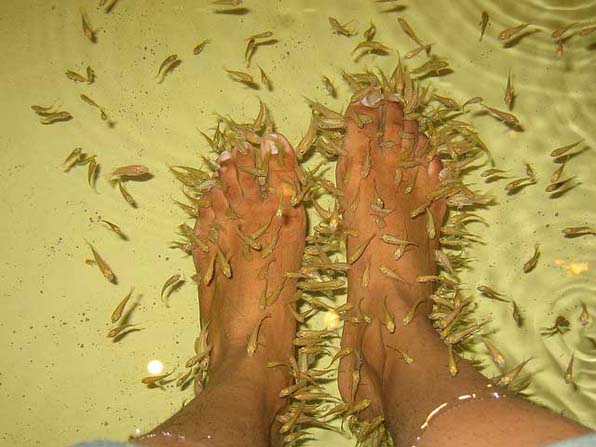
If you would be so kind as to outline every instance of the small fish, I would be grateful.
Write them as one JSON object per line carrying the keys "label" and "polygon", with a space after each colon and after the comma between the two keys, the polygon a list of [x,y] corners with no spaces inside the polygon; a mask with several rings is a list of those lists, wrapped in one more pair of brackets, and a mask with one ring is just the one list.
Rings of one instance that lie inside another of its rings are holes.
{"label": "small fish", "polygon": [[338,20],[332,17],[329,17],[328,19],[331,26],[335,34],[342,35],[347,37],[351,37],[358,34],[357,32],[348,30],[346,27],[350,22],[344,23],[346,24],[341,24]]}
{"label": "small fish", "polygon": [[475,104],[479,104],[483,102],[485,100],[481,97],[473,97],[469,99],[462,105],[462,109],[466,107],[468,105]]}
{"label": "small fish", "polygon": [[[407,35],[416,43],[421,47],[425,46],[415,33],[414,31],[406,20],[400,17],[399,16],[398,21],[402,29],[406,35]],[[428,55],[428,50],[427,53]]]}
{"label": "small fish", "polygon": [[480,176],[483,178],[498,176],[502,176],[501,175],[506,173],[507,171],[495,168],[489,168],[480,173]]}
{"label": "small fish", "polygon": [[380,42],[376,41],[363,41],[358,44],[352,51],[352,55],[359,50],[364,49],[364,54],[375,52],[381,54],[385,54],[390,52],[391,50],[390,48]]}
{"label": "small fish", "polygon": [[227,278],[231,278],[232,274],[231,266],[230,265],[223,251],[217,242],[215,245],[218,263],[222,272]]}
{"label": "small fish", "polygon": [[395,346],[387,345],[386,346],[392,349],[401,355],[402,359],[409,365],[413,364],[414,363],[414,359],[405,352]]}
{"label": "small fish", "polygon": [[448,368],[451,376],[454,377],[458,374],[458,369],[452,345],[448,345]]}
{"label": "small fish", "polygon": [[103,219],[100,219],[101,222],[105,224],[122,239],[127,240],[128,238],[124,232],[123,232],[119,226],[113,223]]}
{"label": "small fish", "polygon": [[376,235],[374,232],[373,234],[366,239],[361,242],[354,250],[347,260],[348,264],[352,264],[356,262],[362,255],[372,240]]}
{"label": "small fish", "polygon": [[203,276],[202,281],[204,285],[209,285],[214,276],[215,270],[215,268],[216,254],[213,254],[210,259],[209,262],[207,269]]}
{"label": "small fish", "polygon": [[505,112],[499,110],[485,105],[481,103],[481,106],[488,110],[491,114],[500,120],[509,125],[515,128],[521,128],[520,122],[516,116],[512,114]]}
{"label": "small fish", "polygon": [[482,11],[481,15],[480,28],[480,39],[478,40],[482,41],[485,31],[489,23],[489,16],[487,12],[486,11]]}
{"label": "small fish", "polygon": [[427,220],[426,225],[427,235],[430,240],[435,239],[436,235],[436,229],[434,221],[433,216],[429,208],[427,208],[426,211]]}
{"label": "small fish", "polygon": [[[69,162],[70,161],[75,160],[75,164],[79,159],[82,153],[82,148],[80,147],[75,147],[69,154],[64,161],[63,164],[65,167]],[[66,172],[69,169],[65,169]]]}
{"label": "small fish", "polygon": [[161,381],[171,375],[174,371],[170,371],[170,372],[157,375],[153,375],[142,378],[141,382],[144,384],[149,385],[153,385]]}
{"label": "small fish", "polygon": [[87,78],[86,78],[78,73],[75,72],[70,70],[67,70],[65,73],[66,77],[76,82],[81,82],[79,83],[86,82],[87,82]]}
{"label": "small fish", "polygon": [[132,295],[134,289],[132,287],[130,291],[127,295],[126,295],[122,301],[116,306],[111,315],[111,323],[115,323],[119,321],[128,302]]}
{"label": "small fish", "polygon": [[338,351],[333,357],[327,368],[329,368],[335,361],[352,354],[354,348],[350,347],[346,347]]}
{"label": "small fish", "polygon": [[269,38],[273,36],[273,32],[269,31],[267,31],[259,33],[249,36],[246,40],[251,41],[249,40],[265,39]]}
{"label": "small fish", "polygon": [[524,264],[523,269],[524,273],[528,273],[534,269],[538,261],[540,255],[539,244],[535,244],[534,251],[534,253],[530,259]]}
{"label": "small fish", "polygon": [[270,79],[263,69],[259,66],[260,73],[261,77],[261,83],[270,91],[272,91],[273,88],[272,83]]}
{"label": "small fish", "polygon": [[583,142],[583,139],[574,143],[554,149],[550,152],[550,156],[554,158],[556,158],[561,156],[565,154],[570,150],[582,142]]}
{"label": "small fish", "polygon": [[81,93],[80,97],[83,101],[92,106],[96,108],[100,111],[102,120],[107,120],[107,115],[102,107],[97,104],[96,102],[86,95]]}
{"label": "small fish", "polygon": [[115,283],[116,279],[115,275],[111,269],[94,248],[88,241],[85,241],[88,245],[91,250],[94,257],[95,261],[104,277],[110,282]]}
{"label": "small fish", "polygon": [[415,74],[423,74],[429,72],[433,72],[438,73],[443,70],[449,68],[449,65],[447,61],[436,59],[431,59],[420,66],[410,70],[410,73]]}
{"label": "small fish", "polygon": [[481,338],[487,349],[490,354],[493,361],[499,368],[503,368],[505,365],[505,359],[503,355],[489,339],[482,337]]}
{"label": "small fish", "polygon": [[565,383],[569,384],[573,383],[573,369],[574,355],[575,353],[573,352],[570,359],[564,375],[564,377]]}
{"label": "small fish", "polygon": [[323,84],[328,93],[331,97],[337,97],[337,93],[333,84],[330,79],[326,76],[322,76]]}
{"label": "small fish", "polygon": [[175,62],[178,58],[178,54],[173,54],[168,56],[167,56],[160,65],[156,76],[158,76],[161,74],[165,67],[170,65]]}
{"label": "small fish", "polygon": [[50,111],[54,108],[53,104],[52,106],[45,107],[47,106],[32,105],[31,107],[33,111],[37,114],[41,116],[47,116],[52,114],[53,112]]}
{"label": "small fish", "polygon": [[174,61],[170,63],[164,68],[158,81],[158,85],[159,84],[163,83],[167,75],[173,72],[178,66],[182,64],[182,60],[180,59],[175,59]]}
{"label": "small fish", "polygon": [[506,88],[504,96],[504,101],[505,103],[509,108],[511,110],[513,104],[514,96],[514,91],[512,86],[511,77],[511,71],[508,76]]}
{"label": "small fish", "polygon": [[474,323],[462,329],[457,332],[449,334],[444,340],[449,344],[455,345],[466,338],[471,336],[480,330],[484,325],[488,323],[488,321],[485,321],[481,323]]}
{"label": "small fish", "polygon": [[162,287],[160,295],[163,301],[163,297],[165,290],[169,288],[169,287],[173,287],[181,281],[181,275],[179,274],[174,274],[167,279]]}
{"label": "small fish", "polygon": [[89,186],[92,186],[93,181],[94,181],[98,165],[94,158],[93,158],[89,161],[88,168],[88,182]]}
{"label": "small fish", "polygon": [[285,286],[287,278],[284,277],[279,286],[274,289],[270,295],[266,296],[265,301],[265,305],[268,306],[272,306],[278,299],[282,291]]}
{"label": "small fish", "polygon": [[242,0],[215,0],[211,3],[215,5],[227,6],[236,7],[241,5],[242,4]]}
{"label": "small fish", "polygon": [[585,303],[581,302],[582,311],[579,318],[579,321],[582,326],[585,327],[589,324],[590,320],[590,316],[587,307]]}
{"label": "small fish", "polygon": [[595,32],[596,30],[596,25],[592,25],[590,26],[586,26],[581,29],[579,33],[579,35],[583,37]]}
{"label": "small fish", "polygon": [[96,34],[89,24],[87,18],[82,12],[81,16],[82,24],[82,28],[84,36],[91,42],[96,44]]}
{"label": "small fish", "polygon": [[95,73],[91,67],[87,65],[86,70],[87,80],[86,80],[88,84],[92,84],[94,82],[95,78]]}
{"label": "small fish", "polygon": [[120,192],[123,197],[129,204],[130,205],[135,208],[137,207],[137,204],[135,200],[125,187],[123,182],[119,180],[118,180],[117,184]]}
{"label": "small fish", "polygon": [[517,366],[500,376],[496,383],[499,386],[507,386],[517,378],[525,366],[531,359],[531,358],[522,362]]}
{"label": "small fish", "polygon": [[442,251],[440,250],[435,250],[434,252],[437,263],[444,269],[448,272],[454,275],[455,271],[448,256]]}
{"label": "small fish", "polygon": [[418,246],[418,244],[413,242],[408,241],[389,234],[383,234],[380,238],[382,241],[388,244],[392,245],[407,246],[409,245]]}
{"label": "small fish", "polygon": [[389,268],[384,265],[381,265],[379,269],[383,274],[392,279],[394,279],[401,282],[406,282],[406,281],[403,277],[393,270]]}
{"label": "small fish", "polygon": [[495,291],[489,287],[485,285],[481,285],[477,287],[477,290],[481,292],[481,293],[489,298],[504,302],[508,302],[508,300],[504,299],[502,294],[499,293]]}
{"label": "small fish", "polygon": [[511,301],[512,305],[512,316],[518,327],[522,326],[524,320],[520,310],[517,304],[514,300]]}
{"label": "small fish", "polygon": [[109,338],[115,338],[121,335],[126,331],[133,328],[137,327],[139,325],[135,324],[128,323],[116,327],[111,329],[108,333],[107,336]]}
{"label": "small fish", "polygon": [[387,304],[387,297],[385,297],[384,302],[384,324],[389,333],[393,334],[395,332],[396,328],[395,321],[393,316],[389,309],[388,305]]}
{"label": "small fish", "polygon": [[371,21],[370,26],[370,27],[364,31],[363,35],[366,40],[369,41],[373,40],[374,37],[376,32],[376,28],[374,24]]}
{"label": "small fish", "polygon": [[579,24],[581,23],[579,22],[573,22],[555,30],[551,33],[551,38],[556,39],[560,39],[566,31]]}
{"label": "small fish", "polygon": [[559,39],[555,41],[555,53],[557,57],[557,58],[561,59],[563,57],[564,53],[564,43],[562,39]]}
{"label": "small fish", "polygon": [[501,40],[507,40],[517,34],[531,24],[527,23],[523,23],[521,24],[507,29],[502,31],[497,37]]}
{"label": "small fish", "polygon": [[560,179],[563,171],[566,164],[566,162],[564,162],[560,164],[560,165],[552,174],[550,178],[550,183],[552,184],[558,182]]}
{"label": "small fish", "polygon": [[413,58],[423,51],[424,50],[431,47],[432,44],[430,44],[425,47],[421,46],[419,46],[407,52],[404,57],[405,59],[409,59]]}
{"label": "small fish", "polygon": [[128,166],[123,166],[115,169],[111,172],[110,177],[113,181],[115,179],[119,180],[123,178],[127,178],[129,177],[136,178],[141,177],[149,173],[149,168],[143,165],[126,165]]}
{"label": "small fish", "polygon": [[61,112],[55,112],[48,115],[40,121],[43,125],[53,124],[57,122],[62,122],[71,120],[73,117],[69,112],[63,111],[59,111]]}
{"label": "small fish", "polygon": [[252,86],[256,85],[254,78],[250,74],[245,72],[239,71],[227,70],[226,68],[226,71],[234,81],[244,83],[250,86]]}
{"label": "small fish", "polygon": [[411,322],[415,315],[416,309],[417,311],[418,306],[424,302],[424,300],[420,300],[411,305],[408,311],[404,317],[403,316],[402,323],[405,327],[406,326]]}
{"label": "small fish", "polygon": [[562,335],[570,330],[570,323],[568,319],[561,315],[557,316],[554,325],[550,327],[546,327],[542,328],[540,334],[544,336],[548,336],[549,337],[554,335],[557,333]]}
{"label": "small fish", "polygon": [[271,317],[271,314],[267,314],[260,318],[256,326],[250,335],[247,346],[247,352],[249,356],[253,356],[256,351],[258,344],[258,335],[262,324],[265,319]]}
{"label": "small fish", "polygon": [[247,61],[247,65],[250,66],[250,61],[256,49],[256,43],[255,39],[249,39],[246,47],[244,57],[246,63]]}
{"label": "small fish", "polygon": [[177,387],[182,387],[187,381],[192,374],[193,373],[193,369],[191,367],[189,370],[177,379],[176,384]]}
{"label": "small fish", "polygon": [[[204,49],[211,41],[209,39],[205,39],[194,47],[193,50],[193,54],[196,55],[200,54]],[[160,66],[160,72],[162,68]]]}
{"label": "small fish", "polygon": [[596,235],[596,228],[588,226],[575,226],[573,227],[568,227],[563,229],[562,232],[567,238],[589,235]]}
{"label": "small fish", "polygon": [[527,186],[531,184],[535,183],[535,181],[529,177],[524,177],[512,181],[505,185],[505,189],[508,193],[512,193],[518,190],[523,186]]}
{"label": "small fish", "polygon": [[545,191],[550,193],[559,191],[562,187],[570,182],[575,179],[575,176],[567,178],[563,179],[562,179],[555,182],[549,183],[545,189]]}

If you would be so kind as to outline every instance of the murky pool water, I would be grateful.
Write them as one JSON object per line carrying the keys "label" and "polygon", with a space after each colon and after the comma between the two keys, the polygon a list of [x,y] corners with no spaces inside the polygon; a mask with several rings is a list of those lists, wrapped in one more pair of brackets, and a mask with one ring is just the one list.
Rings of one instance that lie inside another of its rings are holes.
{"label": "murky pool water", "polygon": [[[340,69],[393,68],[397,54],[364,57],[356,64],[350,52],[359,40],[332,34],[327,20],[330,15],[362,32],[372,21],[377,27],[377,39],[402,54],[414,47],[397,23],[397,16],[405,17],[423,40],[434,43],[433,52],[448,59],[455,73],[428,80],[438,92],[462,100],[478,95],[502,110],[507,75],[511,71],[517,95],[514,110],[526,131],[513,132],[486,114],[473,113],[469,116],[490,148],[497,166],[521,177],[527,161],[533,165],[539,181],[514,195],[505,194],[503,180],[486,184],[476,173],[467,178],[495,196],[497,205],[481,212],[488,224],[470,227],[484,242],[470,248],[471,268],[460,277],[469,291],[484,283],[516,301],[526,320],[521,328],[514,323],[509,304],[478,298],[478,317],[490,316],[493,339],[513,365],[532,356],[530,398],[596,429],[596,323],[580,326],[581,301],[596,318],[596,237],[563,238],[562,227],[596,224],[595,194],[596,34],[570,37],[559,60],[550,31],[568,22],[596,20],[596,2],[587,0],[467,1],[245,1],[248,15],[215,14],[209,1],[180,0],[176,2],[120,0],[107,15],[92,0],[64,1],[21,0],[0,5],[0,32],[5,64],[0,76],[3,93],[0,144],[2,198],[0,226],[4,259],[0,264],[3,351],[0,366],[0,438],[5,445],[62,445],[94,437],[122,438],[150,428],[174,412],[193,392],[170,388],[149,390],[139,382],[151,360],[160,360],[167,370],[181,365],[191,352],[198,325],[196,295],[191,280],[171,296],[169,308],[158,299],[163,280],[175,273],[194,274],[191,259],[167,247],[185,214],[171,200],[180,197],[179,185],[168,172],[167,164],[193,165],[208,149],[199,132],[213,125],[215,112],[246,119],[257,114],[259,96],[272,109],[279,130],[297,143],[308,125],[309,109],[302,96],[315,98],[339,110],[350,95],[340,76]],[[274,90],[251,90],[231,80],[223,69],[242,70],[246,36],[266,30],[273,30],[278,43],[257,48],[250,71],[258,76],[257,63],[270,75]],[[557,198],[544,191],[555,165],[548,155],[550,149],[582,139],[587,149],[568,161],[565,170],[578,184]],[[145,329],[114,343],[106,337],[111,309],[134,285],[138,302],[134,317]],[[131,209],[104,178],[111,167],[140,162],[150,167],[155,178],[128,187],[140,207]],[[97,156],[102,169],[95,191],[87,186],[86,169],[62,170],[62,160],[76,145]],[[110,285],[83,261],[89,256],[84,238],[97,246],[119,276],[118,286]],[[70,121],[43,127],[29,106],[55,104],[74,115]],[[508,49],[496,37],[501,30],[524,21],[534,24]],[[155,76],[162,59],[176,52],[183,63],[159,85]],[[551,325],[560,314],[570,319],[570,332],[548,338],[540,336],[540,328]],[[63,76],[67,69],[83,72],[90,64],[98,77],[93,85],[77,84]],[[97,32],[97,44],[91,44],[81,33],[80,14],[83,9]],[[118,223],[131,237],[126,243],[101,226],[100,217]],[[98,111],[78,99],[83,92],[107,110],[113,126],[101,120]],[[539,263],[531,273],[521,272],[536,243],[542,248]],[[317,437],[327,445],[353,445],[348,439],[327,431]],[[563,377],[571,353],[575,352],[575,387],[564,382]],[[483,41],[478,41],[481,10],[487,10],[491,20]],[[320,79],[323,74],[334,81],[340,96],[329,98]],[[199,56],[192,55],[192,48],[205,38],[212,41]],[[492,365],[481,347],[477,355]],[[485,374],[498,374],[491,365]]]}

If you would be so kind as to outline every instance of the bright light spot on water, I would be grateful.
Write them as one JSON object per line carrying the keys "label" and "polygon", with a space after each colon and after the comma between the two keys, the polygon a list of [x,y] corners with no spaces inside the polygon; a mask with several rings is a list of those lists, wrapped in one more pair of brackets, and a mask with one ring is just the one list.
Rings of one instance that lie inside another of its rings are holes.
{"label": "bright light spot on water", "polygon": [[332,330],[337,328],[340,324],[340,319],[339,315],[335,312],[331,311],[329,311],[325,313],[324,318],[324,323],[327,330]]}
{"label": "bright light spot on water", "polygon": [[134,434],[135,436],[139,436],[141,433],[141,429],[137,427],[137,428],[134,429]]}
{"label": "bright light spot on water", "polygon": [[152,360],[148,362],[147,366],[147,370],[150,374],[155,375],[161,374],[163,372],[164,368],[164,367],[162,362],[158,360]]}
{"label": "bright light spot on water", "polygon": [[589,270],[589,264],[585,262],[569,262],[559,259],[555,259],[555,264],[566,270],[569,276],[577,276]]}

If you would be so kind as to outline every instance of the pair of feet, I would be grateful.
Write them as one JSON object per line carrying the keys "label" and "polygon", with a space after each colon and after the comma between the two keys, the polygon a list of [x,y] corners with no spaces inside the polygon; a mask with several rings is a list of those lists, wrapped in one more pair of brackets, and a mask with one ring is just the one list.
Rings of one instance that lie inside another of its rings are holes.
{"label": "pair of feet", "polygon": [[[194,233],[209,243],[209,253],[196,248],[193,255],[198,274],[201,317],[207,323],[211,352],[208,387],[179,413],[138,442],[145,445],[275,445],[283,440],[273,428],[275,416],[286,406],[286,399],[278,397],[280,390],[289,385],[287,371],[282,368],[267,368],[267,362],[284,361],[293,356],[296,321],[289,307],[295,305],[296,279],[286,277],[286,273],[300,270],[305,241],[306,215],[302,205],[291,206],[291,199],[299,184],[297,159],[291,146],[283,136],[274,133],[264,136],[258,155],[250,144],[221,154],[219,161],[221,185],[214,186],[204,197],[212,206],[200,208]],[[350,229],[346,244],[348,260],[367,246],[348,271],[348,302],[354,304],[344,324],[341,348],[351,347],[356,354],[343,357],[340,363],[338,381],[340,393],[346,402],[368,399],[372,403],[361,416],[366,419],[392,412],[387,403],[397,397],[393,378],[406,364],[396,348],[408,351],[421,330],[431,334],[433,330],[423,316],[428,310],[429,283],[416,282],[417,276],[436,274],[434,250],[438,249],[438,234],[431,240],[428,234],[429,221],[439,230],[445,211],[444,201],[433,201],[427,212],[411,219],[410,213],[426,203],[430,193],[438,189],[441,164],[437,159],[427,162],[428,140],[418,129],[418,122],[404,118],[401,104],[388,97],[372,104],[365,100],[351,104],[346,112],[347,129],[342,154],[337,162],[336,185],[342,191],[343,225]],[[397,331],[387,327],[387,314],[398,323],[417,301],[422,301],[413,323],[404,331],[399,323]],[[268,159],[266,193],[255,174],[256,162]],[[353,390],[352,372],[357,355],[360,361],[360,377],[357,388]],[[358,313],[370,316],[370,323],[349,322]],[[410,242],[405,246],[388,243],[384,240],[393,237]],[[247,345],[251,338],[256,341],[254,355],[247,355]],[[416,159],[422,162],[412,167],[406,162]],[[258,235],[247,244],[247,236]],[[358,124],[350,117],[360,117]]]}

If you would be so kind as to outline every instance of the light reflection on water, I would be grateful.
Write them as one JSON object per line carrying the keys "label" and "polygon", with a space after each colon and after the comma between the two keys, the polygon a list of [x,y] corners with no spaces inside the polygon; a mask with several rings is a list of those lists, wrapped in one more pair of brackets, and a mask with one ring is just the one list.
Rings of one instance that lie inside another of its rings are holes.
{"label": "light reflection on water", "polygon": [[[517,301],[527,319],[521,329],[512,321],[510,306],[483,300],[478,312],[492,315],[493,338],[512,365],[533,355],[537,358],[527,366],[534,373],[531,391],[537,399],[596,428],[595,322],[582,329],[578,322],[580,300],[596,315],[594,280],[596,237],[564,239],[559,231],[566,226],[595,224],[593,166],[596,161],[594,72],[596,36],[574,36],[566,43],[564,58],[556,60],[551,30],[571,21],[595,20],[596,2],[586,1],[405,2],[401,13],[380,13],[386,7],[372,2],[287,1],[273,7],[269,2],[251,2],[252,13],[242,17],[215,16],[209,8],[184,0],[175,9],[156,1],[135,2],[122,0],[108,17],[83,1],[53,5],[31,0],[2,5],[15,20],[8,23],[4,42],[10,42],[8,60],[20,61],[0,76],[16,89],[8,93],[15,113],[7,116],[10,144],[4,156],[28,169],[28,175],[18,177],[8,193],[21,205],[22,228],[3,226],[14,252],[28,252],[43,260],[36,277],[49,274],[44,287],[35,281],[14,287],[23,296],[38,296],[41,287],[55,300],[31,310],[25,299],[5,304],[13,318],[2,328],[12,346],[35,344],[42,332],[22,333],[31,321],[51,334],[63,348],[40,353],[32,365],[25,353],[11,346],[9,360],[22,366],[19,380],[36,385],[42,396],[63,402],[61,428],[50,434],[42,422],[56,417],[52,409],[17,407],[6,422],[10,439],[41,440],[63,444],[92,436],[128,436],[131,425],[147,429],[173,412],[188,395],[169,389],[164,394],[138,386],[147,358],[161,358],[167,365],[181,364],[192,348],[196,326],[195,293],[185,286],[166,309],[159,305],[159,280],[180,269],[192,272],[190,260],[166,248],[183,216],[170,199],[179,197],[178,187],[167,171],[167,164],[194,164],[207,149],[197,131],[212,127],[214,112],[247,118],[256,114],[258,94],[272,109],[280,130],[297,143],[308,123],[308,110],[301,96],[317,98],[339,109],[345,106],[347,89],[340,83],[339,68],[354,68],[350,53],[357,41],[330,35],[327,16],[350,21],[362,32],[372,20],[378,28],[378,39],[403,54],[414,46],[397,25],[397,14],[405,16],[423,40],[434,43],[433,52],[448,58],[456,73],[430,81],[438,90],[459,100],[481,94],[488,103],[504,110],[503,97],[507,73],[511,70],[517,95],[515,110],[527,131],[514,134],[488,116],[472,115],[498,166],[520,175],[525,161],[534,165],[540,182],[511,197],[505,194],[502,181],[485,185],[498,204],[482,214],[491,226],[477,229],[486,244],[472,247],[473,269],[461,276],[470,287],[486,283]],[[147,322],[148,329],[115,346],[104,340],[104,325],[118,294],[78,264],[83,257],[82,236],[98,243],[122,276],[122,288],[135,283],[147,296],[135,317]],[[95,194],[86,188],[84,172],[60,173],[60,159],[77,144],[97,154],[105,168],[139,161],[151,167],[156,177],[145,184],[132,184],[130,190],[141,206],[131,210],[102,177]],[[259,49],[254,60],[268,70],[276,89],[272,92],[247,90],[223,76],[223,68],[241,69],[245,36],[270,28],[281,40],[276,46]],[[590,149],[570,161],[565,169],[582,183],[561,198],[551,200],[544,190],[554,165],[547,151],[582,138]],[[59,102],[76,116],[72,124],[43,129],[30,117],[29,104]],[[504,29],[526,21],[541,28],[507,49],[495,36]],[[125,245],[99,231],[93,222],[98,215],[115,220],[131,233],[131,241]],[[93,86],[74,85],[62,75],[67,68],[79,70],[90,63],[99,77]],[[179,53],[184,64],[159,86],[154,77],[159,62],[172,53]],[[77,95],[87,93],[110,112],[117,125],[110,130]],[[80,36],[79,7],[85,8],[98,32],[98,43],[92,46]],[[571,321],[571,332],[546,338],[539,335],[540,328],[551,324],[560,313]],[[358,67],[393,69],[396,54],[386,57],[366,56]],[[326,97],[319,80],[322,73],[334,78],[341,97],[335,101]],[[543,253],[535,271],[524,275],[520,268],[540,241]],[[576,354],[575,373],[577,389],[564,383],[563,375],[572,351]],[[3,377],[3,390],[13,399],[23,394],[16,378]],[[572,277],[555,260],[587,264],[587,271]],[[48,261],[48,239],[63,236],[60,254]],[[483,41],[479,41],[479,20],[484,7],[492,18]],[[192,56],[192,47],[206,37],[214,42],[199,56]],[[353,443],[326,432],[319,439],[347,446]],[[49,229],[41,234],[26,225],[42,219]],[[21,140],[41,149],[34,152],[18,145]],[[71,347],[74,340],[90,348],[80,352]],[[470,181],[482,185],[482,179],[472,173]],[[24,202],[38,204],[35,209],[25,208]],[[93,383],[99,369],[106,375]],[[26,202],[16,191],[27,191]],[[110,427],[96,428],[106,419]],[[420,56],[408,65],[422,63]]]}

